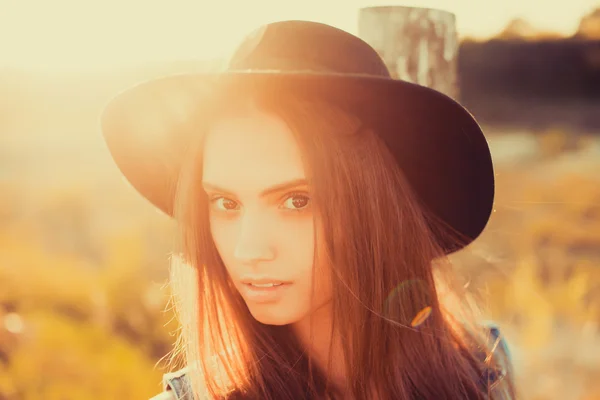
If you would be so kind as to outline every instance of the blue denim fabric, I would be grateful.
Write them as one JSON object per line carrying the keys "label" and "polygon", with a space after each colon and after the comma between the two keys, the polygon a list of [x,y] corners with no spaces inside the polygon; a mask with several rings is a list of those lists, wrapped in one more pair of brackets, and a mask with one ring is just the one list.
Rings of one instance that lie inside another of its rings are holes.
{"label": "blue denim fabric", "polygon": [[[487,322],[485,324],[489,331],[489,337],[488,344],[493,354],[497,354],[504,358],[499,358],[500,364],[498,369],[488,368],[482,377],[481,382],[485,390],[493,390],[503,379],[512,374],[512,358],[506,340],[501,333],[500,330],[496,324],[492,322]],[[508,399],[508,395],[501,396],[498,394],[499,399]],[[482,361],[486,358],[486,354],[481,354]]]}
{"label": "blue denim fabric", "polygon": [[187,375],[189,368],[185,368],[174,372],[168,373],[163,376],[163,381],[164,393],[171,393],[171,400],[193,400],[192,389],[190,384]]}

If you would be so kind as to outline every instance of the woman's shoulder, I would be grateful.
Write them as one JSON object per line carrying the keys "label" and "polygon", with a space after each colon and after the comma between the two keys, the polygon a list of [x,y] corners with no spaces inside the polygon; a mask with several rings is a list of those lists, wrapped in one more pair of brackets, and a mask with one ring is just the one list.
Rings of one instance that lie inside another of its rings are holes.
{"label": "woman's shoulder", "polygon": [[[490,356],[494,358],[496,362],[496,366],[486,368],[481,379],[482,386],[487,390],[502,390],[499,384],[511,374],[512,366],[511,356],[508,344],[502,333],[498,324],[490,321],[482,323],[487,333],[488,351],[482,352],[479,357],[481,362],[487,364]],[[163,392],[148,400],[193,400],[188,374],[190,368],[188,367],[176,371],[167,373],[163,375]]]}
{"label": "woman's shoulder", "polygon": [[[487,351],[483,352],[479,355],[480,361],[485,364],[490,366],[486,367],[481,382],[486,391],[503,391],[507,385],[502,385],[504,380],[512,379],[512,359],[508,343],[498,324],[491,321],[487,321],[483,324],[487,334]],[[494,361],[493,365],[489,363],[491,357]]]}
{"label": "woman's shoulder", "polygon": [[162,383],[163,385],[163,391],[149,400],[193,400],[193,396],[191,390],[191,386],[189,382],[188,372],[190,367],[186,367],[177,371],[167,373],[163,375]]}
{"label": "woman's shoulder", "polygon": [[[162,380],[163,391],[148,400],[194,400],[194,399],[190,377],[190,368],[189,366],[176,371],[164,374]],[[238,393],[234,391],[227,395],[226,399],[237,399]]]}

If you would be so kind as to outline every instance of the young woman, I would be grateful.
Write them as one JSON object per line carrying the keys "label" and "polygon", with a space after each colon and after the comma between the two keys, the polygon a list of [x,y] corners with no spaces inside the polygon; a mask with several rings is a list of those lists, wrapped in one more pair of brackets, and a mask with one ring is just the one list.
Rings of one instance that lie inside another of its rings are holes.
{"label": "young woman", "polygon": [[182,329],[177,348],[186,367],[165,376],[165,391],[155,399],[512,399],[514,395],[510,361],[498,329],[475,321],[463,292],[452,284],[447,256],[474,241],[487,224],[494,198],[494,174],[487,142],[474,118],[453,100],[433,90],[393,79],[375,50],[355,36],[327,25],[303,21],[286,21],[266,25],[249,35],[237,49],[224,72],[213,74],[191,74],[165,77],[141,84],[117,96],[103,113],[102,128],[110,150],[122,173],[140,193],[178,222],[182,239],[173,257],[171,284]]}

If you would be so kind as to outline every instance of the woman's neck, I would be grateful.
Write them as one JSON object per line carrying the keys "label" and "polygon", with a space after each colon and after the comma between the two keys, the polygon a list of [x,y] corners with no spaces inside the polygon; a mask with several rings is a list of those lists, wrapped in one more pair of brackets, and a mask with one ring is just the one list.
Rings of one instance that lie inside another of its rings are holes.
{"label": "woman's neck", "polygon": [[[319,368],[324,371],[331,383],[335,386],[336,390],[344,392],[347,386],[346,377],[344,356],[339,334],[335,333],[332,336],[333,323],[331,303],[327,303],[313,312],[310,316],[294,324],[292,328],[300,343],[306,350]],[[331,357],[331,369],[328,369],[328,364]]]}

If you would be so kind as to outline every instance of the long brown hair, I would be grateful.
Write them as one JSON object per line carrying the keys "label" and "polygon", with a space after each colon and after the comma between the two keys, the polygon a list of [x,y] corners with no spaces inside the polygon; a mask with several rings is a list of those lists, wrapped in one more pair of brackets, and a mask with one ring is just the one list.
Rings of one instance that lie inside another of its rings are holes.
{"label": "long brown hair", "polygon": [[[315,211],[316,240],[315,263],[330,265],[333,296],[332,306],[335,332],[344,332],[343,347],[349,398],[412,399],[489,398],[479,381],[486,366],[477,354],[489,352],[484,331],[477,325],[460,288],[452,285],[450,263],[432,235],[436,222],[420,205],[393,157],[374,131],[351,113],[325,100],[256,96],[251,99],[256,105],[283,118],[295,134],[302,153]],[[232,285],[214,244],[209,230],[207,199],[200,185],[202,170],[202,134],[190,155],[177,189],[176,215],[181,229],[181,245],[173,258],[171,284],[182,329],[178,343],[178,353],[189,367],[196,398],[291,399],[327,398],[332,392],[326,374],[314,365],[287,326],[267,326],[254,320],[241,297]],[[231,101],[226,109],[234,110],[246,103]],[[417,315],[425,319],[420,325],[413,323]],[[203,131],[206,125],[200,124],[195,128]],[[495,358],[485,357],[487,362],[494,363]]]}

